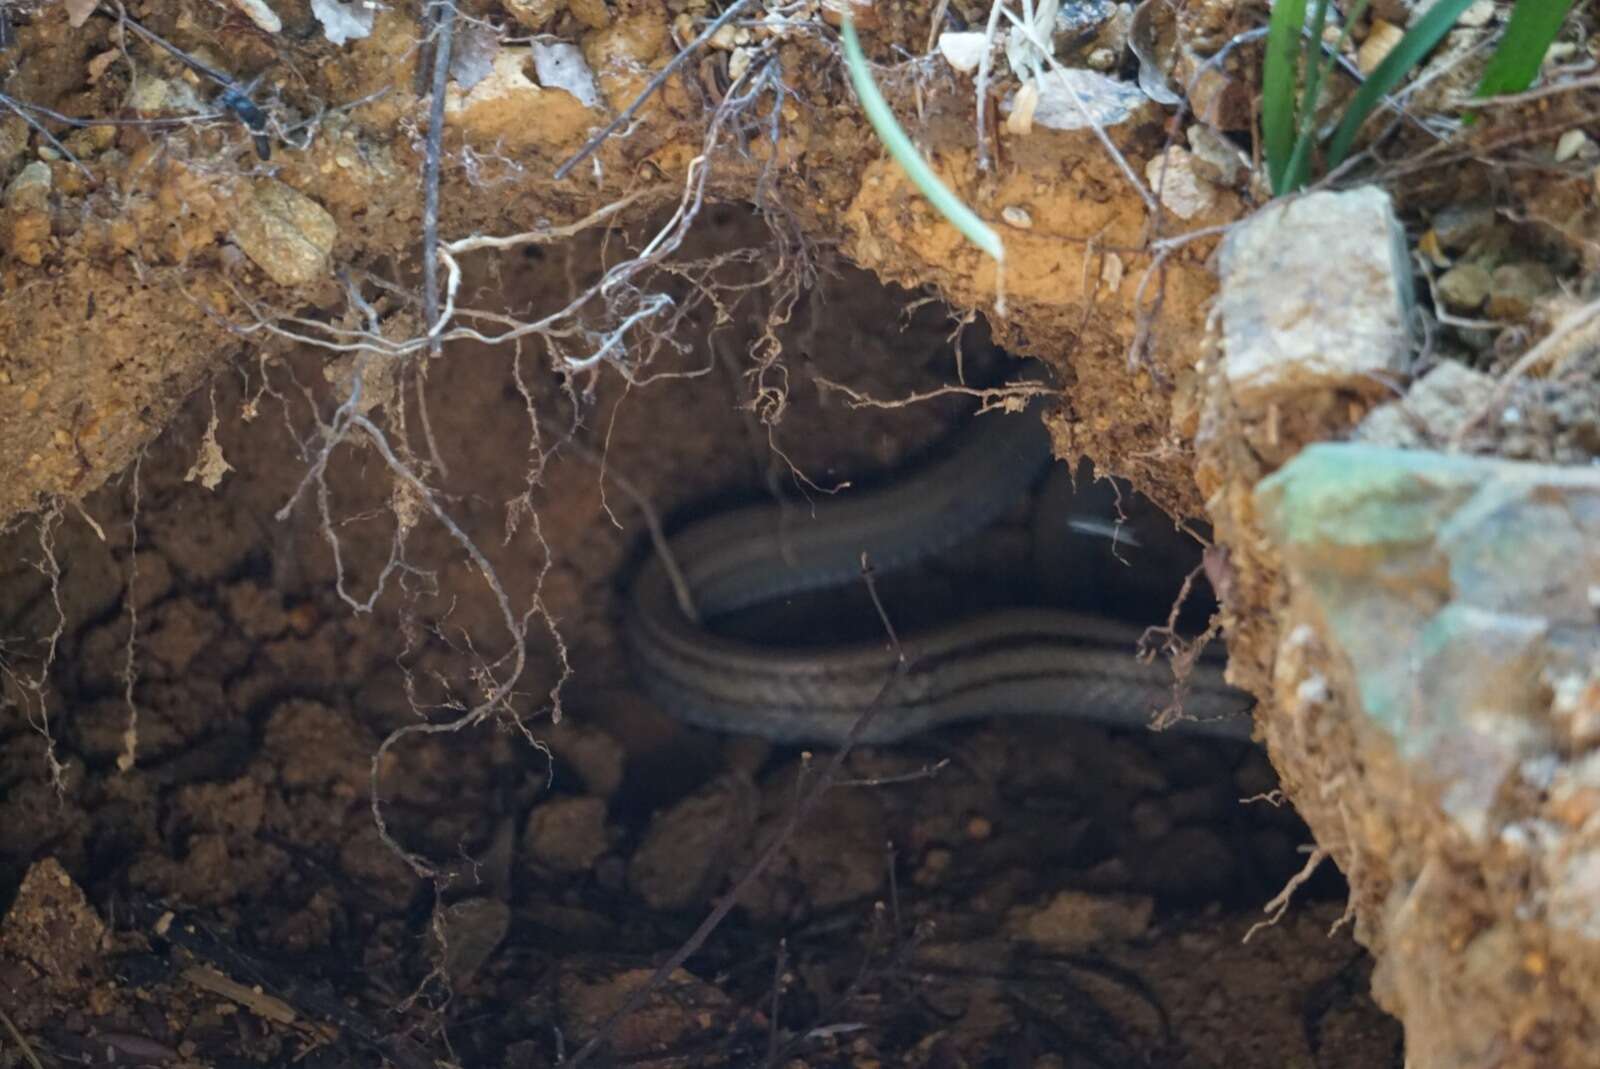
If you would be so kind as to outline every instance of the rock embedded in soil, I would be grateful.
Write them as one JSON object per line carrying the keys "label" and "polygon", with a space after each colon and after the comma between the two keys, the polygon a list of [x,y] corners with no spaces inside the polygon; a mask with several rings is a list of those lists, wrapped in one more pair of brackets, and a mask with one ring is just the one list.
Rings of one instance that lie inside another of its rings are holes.
{"label": "rock embedded in soil", "polygon": [[440,966],[453,984],[458,986],[468,984],[488,961],[509,931],[511,912],[506,903],[493,898],[482,897],[463,900],[440,910],[431,931]]}
{"label": "rock embedded in soil", "polygon": [[[711,1028],[732,1009],[728,997],[721,991],[680,968],[668,976],[664,984],[650,995],[636,1011],[621,1018],[608,1032],[609,1046],[618,1058],[631,1059],[678,1045]],[[583,1043],[595,1035],[634,993],[648,984],[654,972],[645,968],[608,971],[570,963],[562,968],[557,984],[557,1002],[561,1026],[572,1043]]]}
{"label": "rock embedded in soil", "polygon": [[1516,320],[1525,317],[1540,299],[1556,290],[1557,284],[1554,273],[1544,264],[1532,260],[1502,264],[1493,271],[1487,303],[1487,311],[1493,317],[1509,320]]}
{"label": "rock embedded in soil", "polygon": [[240,199],[230,237],[278,286],[295,286],[307,284],[323,279],[329,271],[329,259],[338,236],[338,226],[332,216],[316,201],[277,180],[265,180],[249,187]]}
{"label": "rock embedded in soil", "polygon": [[628,881],[631,890],[654,909],[673,910],[699,905],[712,892],[726,875],[734,857],[755,829],[759,799],[753,784],[744,776],[728,775],[711,782],[671,808],[656,815],[629,864]]}
{"label": "rock embedded in soil", "polygon": [[1011,910],[1006,926],[1013,936],[1051,952],[1062,953],[1080,952],[1101,943],[1130,941],[1142,937],[1148,930],[1154,910],[1154,900],[1148,897],[1099,895],[1075,891],[1061,891],[1041,908],[1021,907]]}
{"label": "rock embedded in soil", "polygon": [[1483,306],[1493,287],[1493,280],[1489,271],[1481,265],[1469,262],[1457,265],[1440,276],[1437,286],[1439,297],[1447,307],[1456,312],[1475,312]]}
{"label": "rock embedded in soil", "polygon": [[48,164],[41,161],[35,161],[22,168],[6,187],[3,200],[6,210],[20,214],[31,212],[43,212],[49,208],[49,198],[53,184],[52,175]]}
{"label": "rock embedded in soil", "polygon": [[1246,419],[1265,418],[1273,406],[1286,406],[1308,396],[1325,396],[1340,391],[1370,396],[1383,393],[1408,370],[1411,347],[1409,324],[1412,295],[1410,267],[1403,234],[1388,194],[1371,186],[1346,193],[1319,193],[1274,203],[1235,228],[1221,246],[1218,302],[1225,378],[1232,398]]}
{"label": "rock embedded in soil", "polygon": [[524,833],[523,844],[531,860],[560,872],[575,873],[587,871],[607,849],[606,804],[600,797],[551,798],[534,807]]}
{"label": "rock embedded in soil", "polygon": [[[22,973],[47,990],[68,993],[79,990],[79,985],[97,972],[106,928],[77,884],[54,858],[47,857],[30,866],[6,915],[0,923],[0,960],[8,959],[23,964]],[[8,992],[8,1003],[16,1006],[21,991]]]}
{"label": "rock embedded in soil", "polygon": [[1456,252],[1467,249],[1491,230],[1496,223],[1496,215],[1493,205],[1483,202],[1469,204],[1451,205],[1435,213],[1431,220],[1431,227],[1441,248],[1447,251]]}
{"label": "rock embedded in soil", "polygon": [[1285,569],[1286,589],[1273,690],[1283,715],[1268,726],[1275,753],[1295,755],[1285,774],[1297,805],[1352,882],[1360,937],[1379,959],[1374,994],[1407,1025],[1408,1059],[1418,1066],[1590,1065],[1600,1025],[1600,629],[1600,470],[1519,463],[1356,443],[1314,445],[1259,486],[1255,498],[1263,528]]}

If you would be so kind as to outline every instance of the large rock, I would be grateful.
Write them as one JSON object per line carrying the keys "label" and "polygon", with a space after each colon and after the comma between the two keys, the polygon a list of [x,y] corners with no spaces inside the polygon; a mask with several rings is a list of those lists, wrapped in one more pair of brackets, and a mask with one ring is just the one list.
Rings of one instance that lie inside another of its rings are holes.
{"label": "large rock", "polygon": [[1407,1026],[1408,1064],[1421,1067],[1593,1066],[1600,1020],[1600,470],[1526,464],[1364,444],[1321,444],[1309,448],[1257,487],[1254,508],[1283,570],[1285,594],[1272,685],[1278,709],[1266,731],[1299,808],[1351,881],[1359,935],[1378,958],[1374,993]]}
{"label": "large rock", "polygon": [[1384,397],[1410,369],[1412,289],[1405,240],[1388,194],[1371,186],[1347,192],[1312,194],[1275,202],[1232,230],[1219,253],[1220,290],[1216,310],[1220,327],[1224,377],[1231,399],[1242,419],[1286,419],[1307,402],[1343,395]]}

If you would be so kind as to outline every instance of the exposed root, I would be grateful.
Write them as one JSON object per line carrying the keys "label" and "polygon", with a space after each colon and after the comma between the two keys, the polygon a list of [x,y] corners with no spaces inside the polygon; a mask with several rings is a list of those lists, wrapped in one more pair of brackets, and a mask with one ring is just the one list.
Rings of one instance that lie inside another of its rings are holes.
{"label": "exposed root", "polygon": [[122,740],[123,748],[116,761],[119,772],[128,772],[137,763],[139,712],[134,693],[138,677],[136,646],[139,622],[136,586],[139,574],[138,559],[138,526],[142,492],[140,479],[145,449],[136,454],[131,474],[131,500],[129,522],[129,569],[125,595],[129,624],[122,677],[127,720]]}
{"label": "exposed root", "polygon": [[1286,913],[1295,891],[1311,879],[1316,870],[1330,854],[1320,846],[1309,850],[1307,859],[1302,869],[1289,879],[1285,886],[1262,908],[1270,917],[1256,923],[1246,932],[1241,941],[1247,944],[1259,930],[1275,926]]}
{"label": "exposed root", "polygon": [[41,639],[43,650],[33,671],[17,663],[14,653],[9,659],[4,644],[0,644],[0,678],[9,683],[15,696],[12,700],[21,708],[30,727],[42,738],[44,745],[43,757],[49,781],[59,796],[64,797],[67,789],[66,768],[57,755],[57,743],[51,723],[51,694],[50,677],[67,622],[61,595],[62,571],[55,552],[55,533],[62,521],[63,507],[61,500],[53,500],[38,517],[38,540],[40,556],[32,565],[48,579],[49,595],[56,619],[52,630]]}

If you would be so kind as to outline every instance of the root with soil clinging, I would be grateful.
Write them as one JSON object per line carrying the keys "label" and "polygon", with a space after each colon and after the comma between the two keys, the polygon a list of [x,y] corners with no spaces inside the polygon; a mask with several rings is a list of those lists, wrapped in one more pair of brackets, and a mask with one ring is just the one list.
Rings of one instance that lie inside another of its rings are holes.
{"label": "root with soil clinging", "polygon": [[30,673],[6,659],[4,645],[0,643],[0,676],[11,683],[20,699],[18,703],[28,724],[43,740],[45,749],[43,756],[50,784],[60,798],[67,792],[66,767],[57,756],[57,742],[51,726],[49,679],[67,623],[61,592],[62,571],[55,552],[55,530],[61,525],[63,504],[60,499],[54,499],[38,517],[40,558],[32,564],[48,581],[50,598],[56,617],[55,625],[44,639],[44,651],[34,672]]}
{"label": "root with soil clinging", "polygon": [[1241,943],[1248,943],[1258,931],[1275,926],[1287,912],[1295,891],[1309,880],[1323,861],[1330,857],[1329,852],[1321,847],[1313,847],[1309,851],[1306,861],[1301,870],[1289,879],[1281,891],[1265,904],[1263,911],[1269,914],[1268,918],[1252,925],[1242,938]]}
{"label": "root with soil clinging", "polygon": [[128,612],[129,626],[122,677],[127,720],[122,739],[123,749],[116,762],[119,771],[126,772],[133,768],[137,760],[139,715],[134,693],[138,678],[136,654],[136,644],[138,628],[138,603],[136,586],[139,574],[137,550],[138,546],[138,524],[142,493],[140,477],[145,450],[141,449],[135,456],[131,474],[131,504],[128,524],[129,538],[129,571],[125,591]]}

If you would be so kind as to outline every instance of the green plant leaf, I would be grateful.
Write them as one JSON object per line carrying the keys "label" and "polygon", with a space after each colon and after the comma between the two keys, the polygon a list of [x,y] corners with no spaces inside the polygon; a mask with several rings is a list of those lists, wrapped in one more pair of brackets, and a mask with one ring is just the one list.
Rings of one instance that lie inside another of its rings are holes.
{"label": "green plant leaf", "polygon": [[[1474,0],[1437,0],[1368,77],[1349,104],[1331,141],[1328,153],[1328,167],[1334,168],[1344,161],[1363,123],[1378,104],[1439,42]],[[1534,0],[1542,4],[1549,0]]]}
{"label": "green plant leaf", "polygon": [[1262,116],[1263,148],[1273,192],[1279,194],[1285,192],[1283,181],[1293,153],[1296,135],[1295,92],[1302,52],[1301,36],[1305,20],[1306,0],[1277,0],[1271,10],[1264,62]]}
{"label": "green plant leaf", "polygon": [[1529,87],[1539,71],[1546,52],[1560,30],[1567,14],[1573,6],[1574,0],[1518,0],[1501,41],[1487,67],[1475,95],[1480,97],[1519,92]]}
{"label": "green plant leaf", "polygon": [[[1355,4],[1346,12],[1338,39],[1321,61],[1308,69],[1307,84],[1300,106],[1299,131],[1287,171],[1284,177],[1284,192],[1293,192],[1305,184],[1309,175],[1310,155],[1316,139],[1316,110],[1323,83],[1327,80],[1347,44],[1353,27],[1365,13],[1369,0],[1356,0]],[[1325,3],[1320,3],[1313,16],[1312,41],[1321,42],[1325,17]]]}
{"label": "green plant leaf", "polygon": [[900,126],[872,79],[851,18],[846,14],[842,27],[843,48],[850,77],[868,119],[887,150],[938,211],[975,245],[999,262],[1004,262],[1004,246],[999,234],[987,225],[953,192],[935,174]]}

